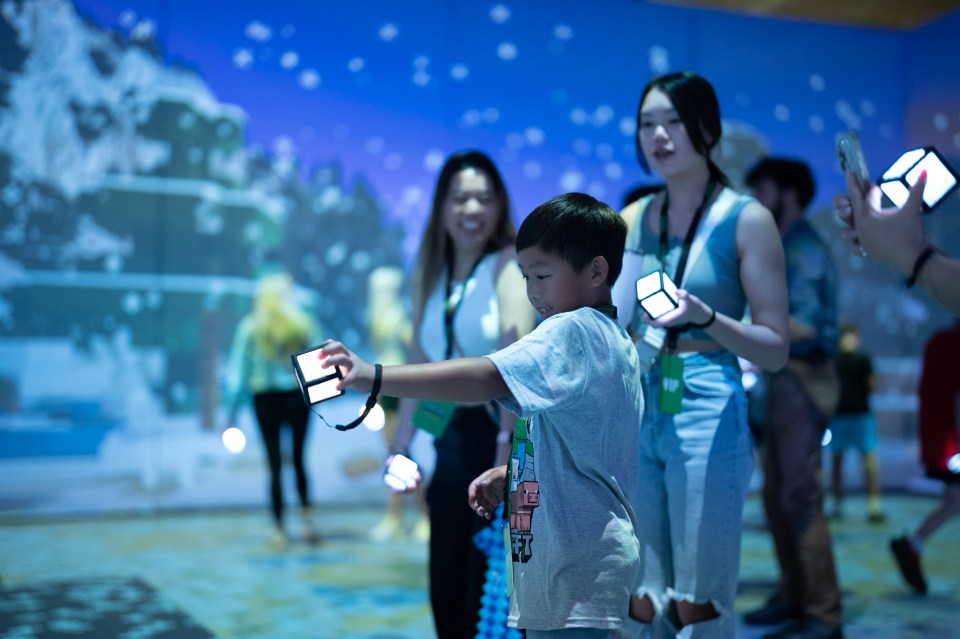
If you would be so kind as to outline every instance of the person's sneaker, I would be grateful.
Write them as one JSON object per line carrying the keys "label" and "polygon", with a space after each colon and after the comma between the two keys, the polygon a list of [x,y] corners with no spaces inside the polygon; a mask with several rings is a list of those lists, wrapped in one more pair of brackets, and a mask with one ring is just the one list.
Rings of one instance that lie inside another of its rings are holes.
{"label": "person's sneaker", "polygon": [[763,639],[843,639],[842,627],[829,625],[809,617],[801,617],[794,620],[779,630],[762,635]]}
{"label": "person's sneaker", "polygon": [[905,581],[919,593],[924,594],[927,590],[927,585],[920,561],[920,554],[906,536],[893,538],[890,542],[890,548],[896,560],[897,565]]}
{"label": "person's sneaker", "polygon": [[368,532],[368,538],[372,541],[384,541],[390,539],[398,539],[404,536],[404,531],[400,518],[394,515],[386,515],[381,521]]}
{"label": "person's sneaker", "polygon": [[430,531],[431,531],[429,519],[425,517],[421,517],[413,527],[411,534],[414,539],[419,542],[427,542],[430,538]]}
{"label": "person's sneaker", "polygon": [[312,519],[305,517],[302,523],[302,537],[305,543],[309,545],[315,545],[320,543],[320,535]]}
{"label": "person's sneaker", "polygon": [[286,551],[290,545],[286,534],[284,530],[280,528],[274,528],[270,535],[269,541],[272,548],[277,551]]}
{"label": "person's sneaker", "polygon": [[801,607],[786,600],[782,595],[778,593],[773,596],[761,607],[745,614],[743,618],[746,625],[778,625],[790,620],[798,618],[802,613]]}

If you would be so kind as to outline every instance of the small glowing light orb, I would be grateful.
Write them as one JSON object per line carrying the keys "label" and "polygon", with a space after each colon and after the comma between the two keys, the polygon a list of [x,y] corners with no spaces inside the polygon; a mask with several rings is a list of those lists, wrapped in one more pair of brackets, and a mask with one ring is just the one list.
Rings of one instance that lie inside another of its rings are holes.
{"label": "small glowing light orb", "polygon": [[960,454],[955,454],[948,459],[946,464],[949,471],[954,474],[960,474]]}
{"label": "small glowing light orb", "polygon": [[825,447],[829,445],[833,438],[831,430],[827,429],[824,433],[821,444]]}
{"label": "small glowing light orb", "polygon": [[742,373],[742,383],[745,391],[749,392],[758,383],[759,379],[758,375],[752,371],[746,371]]}
{"label": "small glowing light orb", "polygon": [[246,438],[243,432],[238,427],[230,427],[225,430],[222,435],[222,441],[226,449],[231,453],[236,454],[242,452],[245,448],[246,442]]}
{"label": "small glowing light orb", "polygon": [[[370,411],[363,423],[369,430],[374,432],[382,430],[385,424],[385,414],[382,408],[379,404],[376,404]],[[362,414],[363,409],[361,406],[359,413]]]}

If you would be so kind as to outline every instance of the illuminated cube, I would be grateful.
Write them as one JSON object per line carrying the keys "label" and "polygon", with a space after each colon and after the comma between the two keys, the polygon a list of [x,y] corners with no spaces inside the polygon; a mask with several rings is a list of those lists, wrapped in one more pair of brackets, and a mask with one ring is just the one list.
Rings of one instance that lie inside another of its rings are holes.
{"label": "illuminated cube", "polygon": [[922,207],[924,212],[929,212],[945,197],[957,187],[958,181],[957,175],[934,147],[925,147],[903,153],[883,174],[878,183],[881,190],[895,206],[902,207],[907,201],[910,187],[914,185],[923,171],[927,171],[927,182],[924,188]]}
{"label": "illuminated cube", "polygon": [[338,367],[324,368],[320,356],[320,347],[315,347],[305,351],[294,354],[291,358],[296,378],[306,404],[313,405],[344,394],[345,391],[336,388],[339,381],[343,376]]}
{"label": "illuminated cube", "polygon": [[638,279],[636,283],[637,299],[642,308],[652,319],[656,319],[678,307],[677,287],[664,271],[656,271]]}

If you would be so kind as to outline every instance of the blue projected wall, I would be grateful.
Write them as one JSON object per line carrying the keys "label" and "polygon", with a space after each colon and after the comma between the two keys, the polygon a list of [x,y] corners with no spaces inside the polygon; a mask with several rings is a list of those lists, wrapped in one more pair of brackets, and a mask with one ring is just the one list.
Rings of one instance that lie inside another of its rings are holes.
{"label": "blue projected wall", "polygon": [[[5,3],[0,16],[0,429],[0,493],[0,510],[98,507],[95,498],[61,492],[95,479],[135,476],[139,489],[111,499],[119,507],[161,504],[161,492],[175,503],[262,497],[255,437],[248,462],[226,455],[217,439],[224,412],[220,391],[226,351],[238,320],[249,308],[256,275],[277,261],[290,270],[325,332],[366,350],[368,281],[375,268],[408,266],[430,204],[434,180],[447,153],[473,146],[490,152],[504,173],[518,222],[539,203],[563,191],[587,191],[617,208],[630,187],[657,179],[638,168],[634,146],[636,102],[643,85],[656,74],[694,69],[712,81],[722,102],[725,132],[717,160],[736,182],[761,154],[798,156],[812,163],[819,189],[811,214],[834,248],[841,274],[841,310],[861,323],[867,344],[878,356],[911,356],[948,317],[921,294],[905,292],[887,270],[852,255],[834,231],[828,208],[843,186],[833,147],[846,128],[859,129],[875,173],[907,148],[933,143],[953,161],[960,156],[960,66],[956,65],[960,11],[911,32],[855,28],[668,7],[630,0],[489,2],[231,2],[229,8],[211,1],[24,0]],[[324,438],[323,485],[335,494],[347,487],[380,495],[375,476],[357,479],[358,468],[375,468],[383,442],[375,433],[335,439],[318,429],[313,439]],[[956,201],[928,221],[946,249],[960,252]],[[35,476],[31,460],[52,456],[84,461]],[[361,402],[354,398],[330,409],[351,413]],[[240,480],[241,468],[253,468],[253,488]]]}
{"label": "blue projected wall", "polygon": [[608,0],[587,10],[578,2],[454,3],[411,2],[385,8],[376,2],[339,3],[321,8],[294,3],[238,2],[225,14],[213,3],[166,2],[142,5],[135,14],[122,2],[81,2],[77,10],[126,35],[152,31],[166,61],[197,69],[221,102],[239,105],[248,116],[249,141],[266,149],[289,148],[307,165],[337,159],[348,175],[363,173],[375,185],[389,216],[402,217],[417,231],[440,159],[453,147],[468,144],[492,150],[511,176],[519,216],[557,191],[578,188],[616,202],[631,184],[646,179],[637,167],[632,138],[636,101],[643,84],[655,75],[677,69],[695,69],[715,82],[727,120],[749,124],[765,145],[809,159],[817,168],[822,204],[841,186],[832,149],[836,136],[849,127],[862,129],[871,156],[892,157],[905,141],[904,121],[914,70],[907,67],[912,36],[898,32],[752,18],[729,14],[672,8],[625,0]]}

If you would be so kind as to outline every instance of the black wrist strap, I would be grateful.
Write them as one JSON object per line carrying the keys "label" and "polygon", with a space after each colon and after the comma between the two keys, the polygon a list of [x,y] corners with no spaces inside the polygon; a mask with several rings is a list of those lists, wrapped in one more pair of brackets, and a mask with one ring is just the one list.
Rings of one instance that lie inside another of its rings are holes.
{"label": "black wrist strap", "polygon": [[715,308],[711,308],[711,314],[708,320],[702,323],[696,323],[688,322],[685,326],[684,330],[691,329],[705,329],[712,325],[716,320],[717,314]]}
{"label": "black wrist strap", "polygon": [[363,410],[359,417],[348,424],[344,425],[330,425],[319,413],[315,413],[328,425],[340,431],[346,431],[357,427],[364,421],[372,409],[376,404],[382,382],[382,365],[378,363],[374,365],[375,371],[373,386]]}
{"label": "black wrist strap", "polygon": [[918,256],[914,264],[911,275],[906,279],[905,284],[907,288],[913,287],[916,283],[923,268],[936,253],[937,249],[931,245],[926,247]]}

